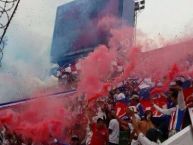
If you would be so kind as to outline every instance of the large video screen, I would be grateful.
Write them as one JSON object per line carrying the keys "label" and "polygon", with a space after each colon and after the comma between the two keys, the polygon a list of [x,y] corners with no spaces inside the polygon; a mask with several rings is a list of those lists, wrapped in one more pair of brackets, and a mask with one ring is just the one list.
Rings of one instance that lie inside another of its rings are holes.
{"label": "large video screen", "polygon": [[81,57],[85,56],[88,52],[92,51],[97,44],[101,44],[106,43],[105,36],[100,33],[95,27],[98,20],[105,15],[112,15],[118,17],[122,17],[123,9],[123,4],[124,0],[76,0],[69,3],[62,5],[58,7],[56,16],[54,33],[53,37],[51,53],[52,62],[57,63],[61,65],[68,64],[76,60]]}

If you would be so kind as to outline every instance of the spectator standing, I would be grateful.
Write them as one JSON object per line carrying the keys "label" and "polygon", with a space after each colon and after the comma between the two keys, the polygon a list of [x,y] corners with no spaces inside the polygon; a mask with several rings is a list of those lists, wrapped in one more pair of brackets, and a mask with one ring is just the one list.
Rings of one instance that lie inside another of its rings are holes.
{"label": "spectator standing", "polygon": [[161,108],[155,104],[153,106],[160,112],[166,115],[170,115],[171,116],[170,120],[169,129],[169,136],[171,136],[178,132],[182,129],[183,120],[185,113],[186,107],[184,99],[183,91],[181,87],[180,86],[176,86],[176,90],[174,90],[171,97],[172,101],[176,106],[168,109],[165,109]]}
{"label": "spectator standing", "polygon": [[104,122],[103,118],[98,118],[97,121],[96,125],[95,123],[91,125],[92,131],[93,133],[90,144],[88,145],[107,145],[108,143],[108,129],[106,128],[105,121]]}
{"label": "spectator standing", "polygon": [[116,115],[115,110],[111,110],[110,114],[109,115],[109,116],[111,120],[110,119],[108,130],[109,128],[109,145],[118,145],[119,143],[120,128],[118,120],[116,119]]}

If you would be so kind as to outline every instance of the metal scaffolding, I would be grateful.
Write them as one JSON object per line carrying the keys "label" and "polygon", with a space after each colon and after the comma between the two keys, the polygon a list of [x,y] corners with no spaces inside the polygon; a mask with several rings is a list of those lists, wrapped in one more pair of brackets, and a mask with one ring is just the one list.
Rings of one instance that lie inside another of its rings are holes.
{"label": "metal scaffolding", "polygon": [[6,40],[5,35],[12,19],[14,15],[15,14],[19,4],[20,0],[0,0],[0,66],[3,58],[3,50],[6,44]]}

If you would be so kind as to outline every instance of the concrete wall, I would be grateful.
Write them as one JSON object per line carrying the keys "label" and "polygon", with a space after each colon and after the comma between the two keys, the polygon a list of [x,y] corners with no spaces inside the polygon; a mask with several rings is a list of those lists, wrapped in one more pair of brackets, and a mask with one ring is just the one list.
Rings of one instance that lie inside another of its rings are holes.
{"label": "concrete wall", "polygon": [[175,135],[164,142],[163,141],[162,145],[193,145],[193,131],[192,126],[189,126],[187,127]]}

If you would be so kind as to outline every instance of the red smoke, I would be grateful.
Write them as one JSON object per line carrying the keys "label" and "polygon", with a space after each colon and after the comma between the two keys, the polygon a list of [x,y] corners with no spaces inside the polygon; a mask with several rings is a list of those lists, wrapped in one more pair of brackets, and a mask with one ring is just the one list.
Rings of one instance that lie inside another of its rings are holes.
{"label": "red smoke", "polygon": [[6,125],[10,130],[11,131],[24,136],[27,138],[30,138],[37,142],[47,141],[56,137],[58,138],[63,137],[64,132],[63,132],[66,127],[70,127],[73,123],[73,112],[69,112],[68,110],[64,108],[65,100],[56,99],[50,98],[44,98],[42,99],[38,99],[33,101],[28,104],[28,103],[25,104],[26,106],[21,105],[17,107],[16,106],[14,111],[9,109],[1,111],[1,115],[0,120],[1,125]]}
{"label": "red smoke", "polygon": [[110,79],[110,75],[112,71],[112,62],[115,58],[115,54],[109,51],[109,49],[105,46],[100,45],[94,52],[89,54],[89,56],[84,59],[80,62],[81,64],[81,70],[80,77],[81,79],[79,83],[78,84],[78,92],[81,93],[85,94],[88,99],[90,99],[95,96],[103,90],[103,86],[105,85],[107,80]]}
{"label": "red smoke", "polygon": [[133,68],[134,64],[132,64],[136,61],[134,61],[135,57],[129,57],[135,55],[135,53],[137,49],[132,50],[131,48],[130,50],[131,44],[131,35],[132,29],[123,25],[122,24],[117,18],[111,17],[104,17],[99,22],[97,26],[98,27],[99,27],[101,31],[106,34],[108,40],[110,41],[105,45],[107,46],[103,45],[97,47],[94,52],[90,53],[86,58],[82,59],[79,63],[81,63],[80,78],[80,80],[78,84],[78,92],[84,94],[87,98],[89,100],[95,98],[95,99],[99,97],[108,95],[108,91],[104,91],[105,85],[109,80],[112,80],[112,77],[111,77],[115,70],[112,68],[113,61],[121,60],[124,64],[126,68],[123,76],[119,77],[115,80],[115,84],[125,79],[125,78]]}
{"label": "red smoke", "polygon": [[[133,29],[131,28],[121,21],[112,17],[106,17],[101,19],[96,25],[96,26],[100,32],[96,32],[100,34],[100,35],[105,34],[107,43],[97,46],[96,49],[87,56],[79,61],[81,67],[77,91],[79,95],[85,95],[88,102],[89,101],[94,101],[98,98],[108,95],[109,88],[116,85],[130,76],[136,75],[142,78],[150,77],[158,81],[163,81],[163,79],[166,75],[166,80],[163,84],[162,88],[153,90],[153,93],[165,91],[169,84],[175,77],[176,75],[181,74],[181,71],[187,74],[191,74],[189,70],[181,67],[188,54],[193,54],[192,42],[176,44],[172,46],[168,46],[162,49],[143,53],[140,51],[140,47],[135,47],[132,43]],[[35,140],[36,141],[44,141],[57,136],[62,137],[64,129],[72,126],[74,122],[75,111],[69,109],[72,105],[77,106],[76,102],[68,97],[64,102],[64,100],[47,98],[28,104],[20,110],[13,111],[11,110],[3,110],[0,119],[1,124],[5,124],[13,131]],[[123,72],[115,77],[112,77],[115,70],[112,65],[114,61],[118,61],[122,62]],[[84,42],[89,40],[84,37]]]}
{"label": "red smoke", "polygon": [[[126,79],[130,76],[136,75],[142,78],[149,77],[156,81],[163,81],[164,77],[168,78],[163,84],[162,90],[166,90],[170,82],[174,79],[176,75],[180,74],[186,70],[182,67],[184,62],[189,54],[193,53],[193,49],[190,49],[193,45],[192,41],[184,42],[180,42],[179,44],[169,45],[164,48],[155,50],[151,52],[141,52],[139,46],[138,48],[134,47],[132,43],[133,37],[133,28],[129,27],[125,23],[121,23],[117,18],[109,17],[103,17],[98,23],[97,27],[101,28],[102,31],[105,32],[108,41],[106,45],[100,46],[95,49],[95,51],[82,60],[82,65],[81,70],[80,81],[78,84],[79,92],[86,94],[86,96],[89,98],[87,99],[100,97],[106,95],[101,93],[104,83],[108,81],[112,82],[111,86],[115,86],[122,81]],[[111,68],[113,61],[118,61],[122,62],[123,69],[123,73],[118,76],[114,78],[110,78],[115,70]],[[142,43],[136,45],[143,47]],[[104,56],[108,56],[108,57],[104,58]],[[101,71],[102,68],[104,72]]]}

